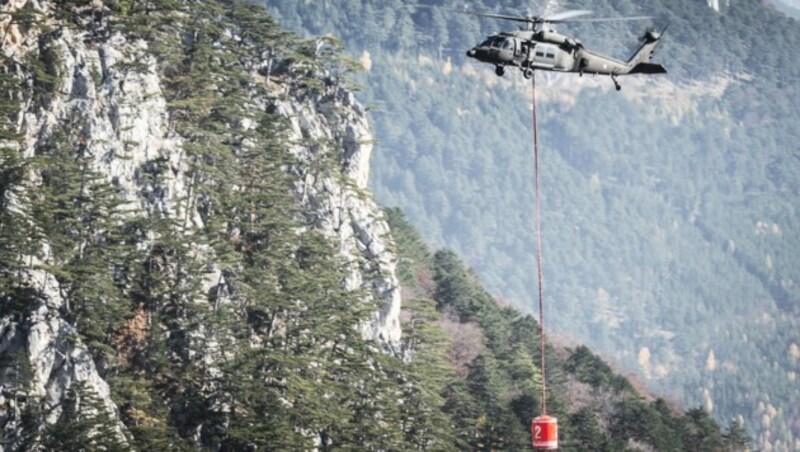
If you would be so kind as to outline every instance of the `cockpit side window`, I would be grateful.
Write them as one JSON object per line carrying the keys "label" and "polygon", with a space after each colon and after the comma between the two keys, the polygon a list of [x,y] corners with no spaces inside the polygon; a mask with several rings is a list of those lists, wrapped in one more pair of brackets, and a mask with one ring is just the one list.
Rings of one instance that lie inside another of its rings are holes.
{"label": "cockpit side window", "polygon": [[487,47],[491,46],[492,42],[493,42],[493,38],[488,38],[483,42],[481,43],[479,47]]}
{"label": "cockpit side window", "polygon": [[507,50],[513,50],[514,48],[514,44],[512,40],[510,39],[505,39],[502,46],[502,49]]}

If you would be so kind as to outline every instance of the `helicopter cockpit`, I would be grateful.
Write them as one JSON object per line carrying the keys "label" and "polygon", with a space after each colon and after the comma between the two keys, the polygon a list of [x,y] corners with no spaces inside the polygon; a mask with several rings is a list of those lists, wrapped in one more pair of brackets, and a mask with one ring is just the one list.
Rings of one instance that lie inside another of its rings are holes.
{"label": "helicopter cockpit", "polygon": [[488,38],[477,47],[490,47],[503,50],[514,50],[514,43],[512,39],[505,37],[498,36],[494,36]]}
{"label": "helicopter cockpit", "polygon": [[482,61],[491,63],[501,67],[512,63],[514,58],[518,56],[517,40],[509,36],[495,35],[487,38],[480,44],[467,52],[467,56]]}

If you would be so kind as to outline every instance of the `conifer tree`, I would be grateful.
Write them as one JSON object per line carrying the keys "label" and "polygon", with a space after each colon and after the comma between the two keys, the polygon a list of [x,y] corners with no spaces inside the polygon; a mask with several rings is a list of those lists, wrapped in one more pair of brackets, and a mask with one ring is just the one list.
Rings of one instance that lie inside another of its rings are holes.
{"label": "conifer tree", "polygon": [[43,436],[43,447],[47,450],[72,451],[95,450],[116,450],[120,451],[131,450],[129,446],[116,425],[113,415],[108,412],[101,399],[83,382],[76,382],[68,390],[61,407],[61,415],[56,423],[48,426]]}
{"label": "conifer tree", "polygon": [[404,366],[402,376],[402,402],[399,406],[401,424],[406,444],[411,445],[420,450],[448,450],[455,447],[450,416],[442,410],[446,402],[443,396],[444,388],[453,379],[453,372],[446,359],[447,339],[438,323],[441,317],[432,300],[412,299],[404,301],[404,309],[410,317],[406,323],[404,330],[404,340],[411,356],[408,364]]}
{"label": "conifer tree", "polygon": [[569,416],[567,424],[569,428],[564,434],[560,434],[562,441],[569,444],[579,450],[587,450],[610,451],[618,450],[610,445],[608,439],[601,430],[594,413],[588,409],[582,409]]}
{"label": "conifer tree", "polygon": [[116,190],[93,167],[93,158],[88,147],[83,125],[74,112],[53,130],[51,137],[39,149],[34,165],[41,178],[31,209],[31,214],[37,229],[45,238],[51,253],[45,259],[45,268],[58,279],[68,319],[76,323],[81,334],[96,352],[109,342],[112,334],[130,311],[122,286],[126,278],[125,270],[132,258],[132,246],[126,243],[122,230],[123,224],[122,213]]}
{"label": "conifer tree", "polygon": [[508,406],[505,401],[509,399],[505,391],[507,387],[498,368],[498,364],[492,354],[482,354],[473,362],[468,379],[469,388],[475,399],[479,410],[476,425],[476,435],[474,447],[486,450],[503,449],[514,447],[518,438],[527,436],[524,430],[516,428],[518,424],[513,418]]}
{"label": "conifer tree", "polygon": [[[30,162],[23,158],[17,145],[20,135],[17,129],[16,120],[20,113],[20,103],[26,94],[22,87],[20,80],[24,73],[23,66],[12,59],[7,59],[0,64],[0,110],[0,316],[13,314],[18,321],[22,314],[32,307],[34,291],[26,282],[21,272],[29,265],[24,260],[25,256],[32,256],[38,251],[40,236],[37,230],[31,227],[31,220],[28,208],[30,201],[29,196],[31,189],[29,182]],[[36,15],[25,12],[18,12],[8,25],[32,25],[36,19]]]}
{"label": "conifer tree", "polygon": [[19,152],[15,149],[0,146],[0,315],[14,315],[17,319],[30,308],[35,294],[33,288],[29,287],[21,273],[29,265],[22,259],[33,254],[36,249],[37,232],[29,227],[31,218],[25,212],[28,185],[26,181],[29,163],[19,158]]}
{"label": "conifer tree", "polygon": [[684,419],[684,425],[681,436],[684,440],[684,448],[688,450],[707,451],[711,451],[719,449],[722,445],[722,438],[719,428],[707,412],[701,408],[696,408],[687,411]]}
{"label": "conifer tree", "polygon": [[746,431],[738,419],[733,419],[730,423],[726,433],[723,435],[724,449],[726,451],[734,452],[749,451],[752,441],[748,436]]}

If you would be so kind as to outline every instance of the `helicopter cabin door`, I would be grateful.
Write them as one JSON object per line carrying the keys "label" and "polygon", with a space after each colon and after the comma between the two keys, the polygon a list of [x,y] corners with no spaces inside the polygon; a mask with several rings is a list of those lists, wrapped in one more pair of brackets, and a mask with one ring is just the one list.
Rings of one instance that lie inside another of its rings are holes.
{"label": "helicopter cabin door", "polygon": [[558,54],[558,50],[556,46],[552,45],[538,43],[533,50],[534,53],[533,58],[533,66],[537,68],[548,69],[553,69],[556,63],[556,58]]}

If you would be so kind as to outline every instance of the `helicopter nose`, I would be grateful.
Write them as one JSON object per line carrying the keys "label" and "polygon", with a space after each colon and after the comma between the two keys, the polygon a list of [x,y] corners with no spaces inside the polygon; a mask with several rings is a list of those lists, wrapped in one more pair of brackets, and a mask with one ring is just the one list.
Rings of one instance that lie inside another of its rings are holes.
{"label": "helicopter nose", "polygon": [[475,49],[471,49],[467,51],[467,56],[470,57],[474,58],[476,54],[477,53]]}

